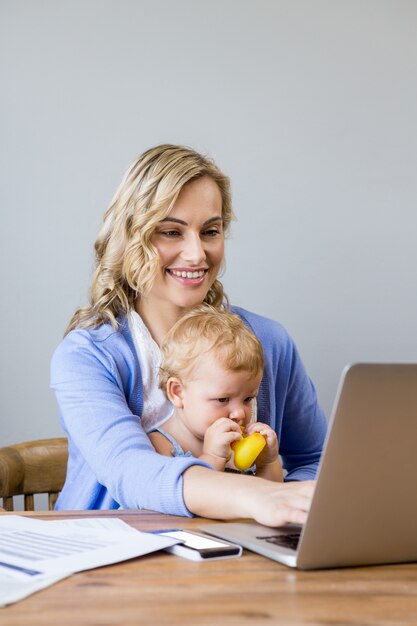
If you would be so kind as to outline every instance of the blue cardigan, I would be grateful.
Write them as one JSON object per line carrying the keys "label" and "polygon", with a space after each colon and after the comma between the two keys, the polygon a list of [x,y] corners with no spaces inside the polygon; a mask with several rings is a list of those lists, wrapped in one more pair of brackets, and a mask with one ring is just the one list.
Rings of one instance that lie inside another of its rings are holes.
{"label": "blue cardigan", "polygon": [[[193,457],[168,457],[157,454],[140,425],[143,403],[143,393],[140,367],[127,319],[123,317],[117,330],[106,324],[94,329],[77,329],[67,335],[54,353],[51,368],[51,387],[55,391],[59,407],[62,425],[68,436],[69,452],[67,478],[55,508],[62,509],[148,509],[176,515],[191,516],[183,500],[182,473],[191,465],[211,466]],[[294,344],[283,327],[276,322],[236,307],[232,310],[238,314],[260,339],[264,349],[265,367],[258,397],[258,420],[271,425],[277,433],[281,458],[287,473],[286,480],[301,480],[314,478],[325,438],[326,420],[318,405],[315,390],[305,371]]]}

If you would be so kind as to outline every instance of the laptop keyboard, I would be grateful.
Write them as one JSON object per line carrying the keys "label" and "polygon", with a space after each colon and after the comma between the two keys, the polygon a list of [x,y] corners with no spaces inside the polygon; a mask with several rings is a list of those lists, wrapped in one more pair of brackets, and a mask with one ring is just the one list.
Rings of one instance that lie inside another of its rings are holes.
{"label": "laptop keyboard", "polygon": [[293,532],[295,533],[282,534],[267,536],[259,536],[255,538],[259,539],[265,541],[265,542],[277,545],[294,550],[297,549],[300,538],[301,532]]}

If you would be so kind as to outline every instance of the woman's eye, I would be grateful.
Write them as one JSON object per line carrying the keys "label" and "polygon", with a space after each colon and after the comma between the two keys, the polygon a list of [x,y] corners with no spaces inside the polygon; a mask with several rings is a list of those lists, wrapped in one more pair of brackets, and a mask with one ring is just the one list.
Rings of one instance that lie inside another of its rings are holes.
{"label": "woman's eye", "polygon": [[161,234],[166,237],[170,238],[174,238],[179,236],[182,234],[177,230],[168,230],[166,231],[161,231],[160,235]]}
{"label": "woman's eye", "polygon": [[205,230],[203,233],[204,236],[211,237],[215,237],[221,234],[221,232],[219,229],[215,228],[210,228],[212,229]]}

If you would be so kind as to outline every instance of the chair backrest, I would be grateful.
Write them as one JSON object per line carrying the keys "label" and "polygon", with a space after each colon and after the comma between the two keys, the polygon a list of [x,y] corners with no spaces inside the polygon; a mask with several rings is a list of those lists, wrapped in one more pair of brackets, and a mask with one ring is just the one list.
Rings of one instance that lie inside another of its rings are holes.
{"label": "chair backrest", "polygon": [[0,495],[3,499],[3,506],[6,511],[14,511],[13,496],[24,495],[24,510],[34,511],[34,494],[47,493],[49,510],[53,509],[57,498],[65,481],[68,456],[68,443],[66,438],[55,438],[53,439],[45,439],[21,443],[0,448]]}

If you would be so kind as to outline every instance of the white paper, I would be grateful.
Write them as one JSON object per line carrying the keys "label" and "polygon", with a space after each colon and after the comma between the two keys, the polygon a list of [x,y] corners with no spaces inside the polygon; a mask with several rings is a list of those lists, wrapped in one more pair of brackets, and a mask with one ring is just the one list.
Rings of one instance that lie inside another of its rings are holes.
{"label": "white paper", "polygon": [[32,594],[49,586],[73,574],[72,573],[68,573],[51,576],[45,575],[37,577],[36,580],[22,581],[12,577],[8,577],[6,573],[0,573],[0,608],[18,601],[27,597]]}
{"label": "white paper", "polygon": [[120,519],[112,517],[108,518],[101,517],[97,518],[93,518],[85,517],[87,518],[68,519],[52,520],[47,523],[55,525],[59,527],[64,527],[66,526],[74,528],[94,529],[95,530],[99,529],[112,531],[117,530],[134,533],[139,532],[134,528]]}
{"label": "white paper", "polygon": [[51,521],[47,522],[15,515],[0,516],[0,606],[14,602],[73,573],[133,558],[173,545],[178,542],[168,537],[137,531],[119,519],[107,518],[97,518]]}

